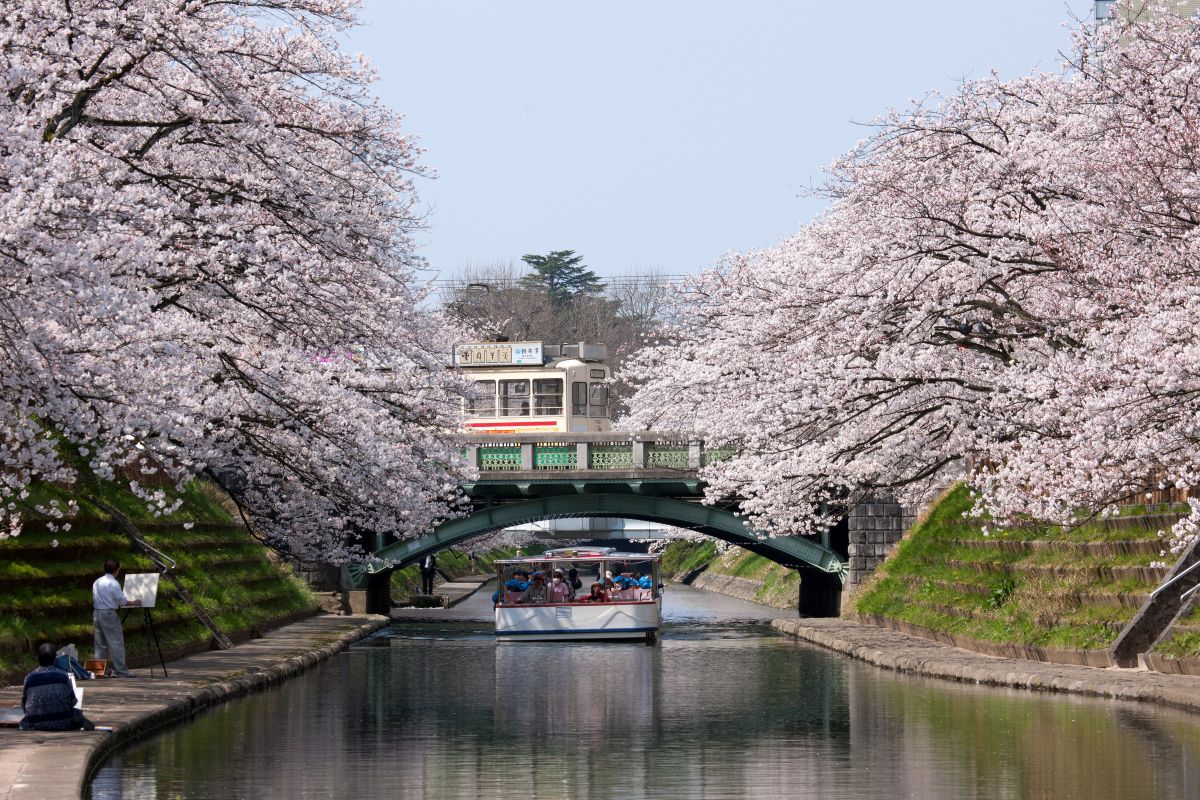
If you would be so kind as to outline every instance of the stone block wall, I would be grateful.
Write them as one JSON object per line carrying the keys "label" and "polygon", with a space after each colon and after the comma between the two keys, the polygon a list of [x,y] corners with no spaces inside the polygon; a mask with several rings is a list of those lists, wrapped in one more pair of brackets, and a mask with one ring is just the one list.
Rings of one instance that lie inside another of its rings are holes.
{"label": "stone block wall", "polygon": [[853,508],[848,519],[848,545],[849,573],[843,590],[848,591],[860,585],[884,560],[914,522],[917,510],[902,506],[889,494],[880,494],[871,497]]}

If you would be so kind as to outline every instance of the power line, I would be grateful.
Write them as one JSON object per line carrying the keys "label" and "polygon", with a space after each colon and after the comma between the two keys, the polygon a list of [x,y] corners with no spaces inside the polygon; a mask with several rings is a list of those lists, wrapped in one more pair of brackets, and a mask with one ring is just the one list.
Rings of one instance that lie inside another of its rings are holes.
{"label": "power line", "polygon": [[[643,274],[639,275],[599,276],[596,281],[606,288],[624,288],[642,286],[648,284],[669,285],[677,285],[697,276],[690,274],[667,275],[657,274]],[[488,287],[493,286],[487,280],[449,279],[436,279],[430,282],[433,286],[443,289],[465,289],[473,286],[480,287]],[[495,288],[520,288],[520,280],[511,282],[507,281]]]}

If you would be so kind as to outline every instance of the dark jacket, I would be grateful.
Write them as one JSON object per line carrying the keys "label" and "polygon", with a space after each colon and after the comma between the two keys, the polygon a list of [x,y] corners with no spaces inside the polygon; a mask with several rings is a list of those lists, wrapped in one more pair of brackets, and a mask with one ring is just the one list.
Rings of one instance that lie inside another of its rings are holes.
{"label": "dark jacket", "polygon": [[20,724],[21,730],[40,730],[44,731],[71,730],[80,728],[75,708],[76,698],[67,673],[54,667],[38,667],[26,676],[23,689],[22,704],[25,715]]}

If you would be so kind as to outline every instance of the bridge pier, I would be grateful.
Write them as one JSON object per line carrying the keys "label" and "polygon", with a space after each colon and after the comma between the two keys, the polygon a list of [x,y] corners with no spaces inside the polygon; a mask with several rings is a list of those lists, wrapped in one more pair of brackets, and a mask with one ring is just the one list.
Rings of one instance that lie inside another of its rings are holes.
{"label": "bridge pier", "polygon": [[914,522],[917,510],[903,506],[889,493],[879,493],[853,507],[848,516],[848,540],[847,547],[849,570],[843,592],[843,597],[867,579],[884,560]]}
{"label": "bridge pier", "polygon": [[836,617],[840,615],[842,592],[842,583],[837,574],[811,569],[801,569],[798,606],[800,616],[817,617]]}
{"label": "bridge pier", "polygon": [[463,443],[464,456],[480,470],[477,478],[463,487],[473,506],[471,513],[446,521],[422,537],[393,543],[364,531],[362,547],[374,553],[373,558],[352,568],[357,600],[370,609],[386,609],[388,594],[386,573],[370,576],[382,563],[405,564],[465,539],[510,527],[563,518],[625,518],[682,527],[736,544],[784,565],[801,567],[805,573],[799,603],[806,614],[836,615],[839,608],[837,587],[846,569],[846,528],[841,526],[818,539],[795,536],[761,536],[748,527],[734,500],[715,506],[701,503],[704,493],[703,468],[733,456],[732,447],[710,449],[692,435],[645,432],[518,434],[501,438],[488,436]]}
{"label": "bridge pier", "polygon": [[365,591],[365,613],[388,615],[391,610],[390,581],[392,569],[384,569],[367,576]]}

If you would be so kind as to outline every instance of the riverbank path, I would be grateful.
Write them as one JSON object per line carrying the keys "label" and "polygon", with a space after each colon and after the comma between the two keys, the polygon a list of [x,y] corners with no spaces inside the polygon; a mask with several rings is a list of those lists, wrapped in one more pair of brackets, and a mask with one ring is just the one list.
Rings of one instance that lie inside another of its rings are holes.
{"label": "riverbank path", "polygon": [[[0,800],[73,800],[82,796],[91,773],[114,750],[169,723],[181,720],[201,709],[283,681],[324,660],[390,623],[382,616],[333,616],[319,615],[290,624],[224,651],[208,651],[167,663],[168,677],[163,677],[159,668],[153,678],[148,669],[138,670],[134,679],[103,679],[83,682],[85,715],[98,726],[113,727],[112,732],[26,732],[11,728],[0,728]],[[21,686],[0,689],[0,708],[21,704]]]}
{"label": "riverbank path", "polygon": [[774,619],[771,625],[782,632],[874,665],[904,673],[971,683],[1043,691],[1052,691],[1161,704],[1200,714],[1200,676],[1172,675],[1147,670],[1076,666],[984,655],[890,629],[839,618]]}
{"label": "riverbank path", "polygon": [[435,587],[433,594],[444,598],[445,607],[450,608],[460,603],[472,595],[482,587],[495,579],[494,573],[484,575],[468,575],[459,577],[441,584]]}

